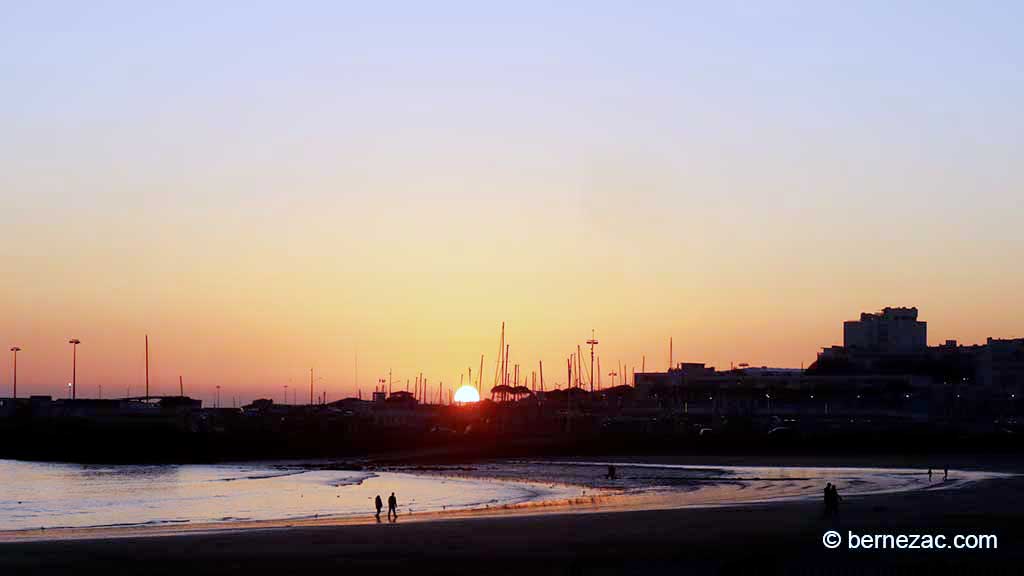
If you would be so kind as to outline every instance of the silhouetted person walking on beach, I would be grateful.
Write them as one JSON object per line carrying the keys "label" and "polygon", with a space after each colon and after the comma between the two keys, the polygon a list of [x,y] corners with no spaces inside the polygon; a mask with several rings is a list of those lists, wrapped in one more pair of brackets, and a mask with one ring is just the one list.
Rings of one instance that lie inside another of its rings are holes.
{"label": "silhouetted person walking on beach", "polygon": [[611,480],[615,480],[616,478],[616,467],[613,465],[609,465],[608,468],[607,475],[607,479]]}
{"label": "silhouetted person walking on beach", "polygon": [[948,466],[946,467],[944,467],[944,481],[948,480]]}
{"label": "silhouetted person walking on beach", "polygon": [[931,467],[928,470],[928,474],[929,482],[931,482],[932,481],[933,471]]}
{"label": "silhouetted person walking on beach", "polygon": [[380,516],[383,506],[382,497],[378,494],[375,500],[376,518],[379,522]]}
{"label": "silhouetted person walking on beach", "polygon": [[388,519],[391,520],[393,515],[394,519],[397,519],[397,500],[393,491],[388,500]]}

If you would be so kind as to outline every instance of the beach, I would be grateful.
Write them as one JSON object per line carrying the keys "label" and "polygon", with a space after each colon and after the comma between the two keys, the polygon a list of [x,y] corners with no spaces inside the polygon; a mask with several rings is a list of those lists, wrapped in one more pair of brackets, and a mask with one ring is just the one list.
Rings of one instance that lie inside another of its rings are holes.
{"label": "beach", "polygon": [[[173,573],[295,573],[323,569],[365,570],[369,573],[461,573],[508,574],[529,572],[552,573],[648,573],[652,570],[750,571],[766,572],[919,571],[942,573],[986,571],[1011,572],[1021,567],[1024,530],[1020,506],[1024,485],[1020,477],[1009,475],[942,489],[929,489],[845,498],[838,518],[825,518],[819,501],[803,499],[723,506],[635,510],[624,507],[604,512],[601,502],[565,502],[539,510],[527,508],[402,515],[396,523],[366,523],[366,519],[310,519],[290,523],[223,524],[161,530],[139,529],[34,541],[27,539],[0,543],[0,569],[18,571],[29,570]],[[825,549],[821,538],[827,530],[859,534],[996,535],[998,548],[979,550],[873,550]]]}
{"label": "beach", "polygon": [[[809,502],[788,502],[725,508],[583,514],[557,514],[470,518],[374,525],[295,527],[150,537],[10,543],[0,544],[0,566],[5,571],[75,571],[85,568],[98,572],[286,574],[328,569],[358,570],[368,573],[472,573],[476,574],[567,573],[648,573],[652,570],[789,572],[906,571],[935,573],[1018,572],[1024,555],[1019,544],[1024,536],[1019,506],[1007,505],[1024,498],[1024,484],[1017,478],[990,481],[954,492],[925,492],[869,497],[844,503],[839,521],[823,519],[820,504]],[[830,529],[867,533],[998,534],[998,550],[861,551],[823,548],[821,534]]]}

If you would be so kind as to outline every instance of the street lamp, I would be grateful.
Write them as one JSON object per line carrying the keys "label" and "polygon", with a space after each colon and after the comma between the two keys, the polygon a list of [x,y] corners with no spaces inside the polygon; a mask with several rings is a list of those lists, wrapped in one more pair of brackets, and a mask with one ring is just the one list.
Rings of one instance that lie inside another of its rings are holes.
{"label": "street lamp", "polygon": [[80,344],[80,340],[76,339],[70,339],[69,342],[73,347],[73,377],[71,385],[71,398],[75,400],[76,394],[76,376],[77,354],[77,345]]}
{"label": "street lamp", "polygon": [[21,349],[15,346],[10,349],[13,354],[13,393],[13,398],[16,399],[17,397],[17,354]]}
{"label": "street lamp", "polygon": [[219,408],[220,406],[220,391],[221,387],[220,385],[216,385],[216,407]]}

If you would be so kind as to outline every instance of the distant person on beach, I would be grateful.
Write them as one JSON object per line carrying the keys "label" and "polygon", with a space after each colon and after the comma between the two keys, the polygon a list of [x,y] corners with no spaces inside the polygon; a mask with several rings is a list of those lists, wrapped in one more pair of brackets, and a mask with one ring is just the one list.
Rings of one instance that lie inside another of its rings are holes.
{"label": "distant person on beach", "polygon": [[928,470],[928,474],[929,482],[931,482],[932,481],[933,471],[931,467]]}
{"label": "distant person on beach", "polygon": [[394,519],[397,519],[397,500],[394,492],[388,497],[388,519],[391,520],[393,515]]}
{"label": "distant person on beach", "polygon": [[611,480],[615,480],[616,478],[616,467],[613,465],[609,465],[608,468],[607,475],[607,479]]}
{"label": "distant person on beach", "polygon": [[378,494],[375,500],[376,518],[379,522],[380,516],[383,506],[383,502],[381,496]]}
{"label": "distant person on beach", "polygon": [[944,467],[944,481],[947,480],[948,480],[948,466],[946,467]]}

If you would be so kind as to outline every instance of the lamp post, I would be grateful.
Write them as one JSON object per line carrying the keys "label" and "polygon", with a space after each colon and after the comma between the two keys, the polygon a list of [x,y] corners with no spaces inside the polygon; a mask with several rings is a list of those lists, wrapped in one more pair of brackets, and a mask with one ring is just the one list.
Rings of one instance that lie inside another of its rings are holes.
{"label": "lamp post", "polygon": [[221,387],[220,385],[216,385],[216,408],[220,408],[220,391]]}
{"label": "lamp post", "polygon": [[13,398],[16,399],[17,397],[17,354],[21,349],[15,346],[10,349],[13,354]]}
{"label": "lamp post", "polygon": [[80,340],[76,339],[70,339],[69,342],[73,347],[73,377],[71,385],[71,399],[75,400],[76,396],[76,379],[77,357],[77,345],[80,344]]}

